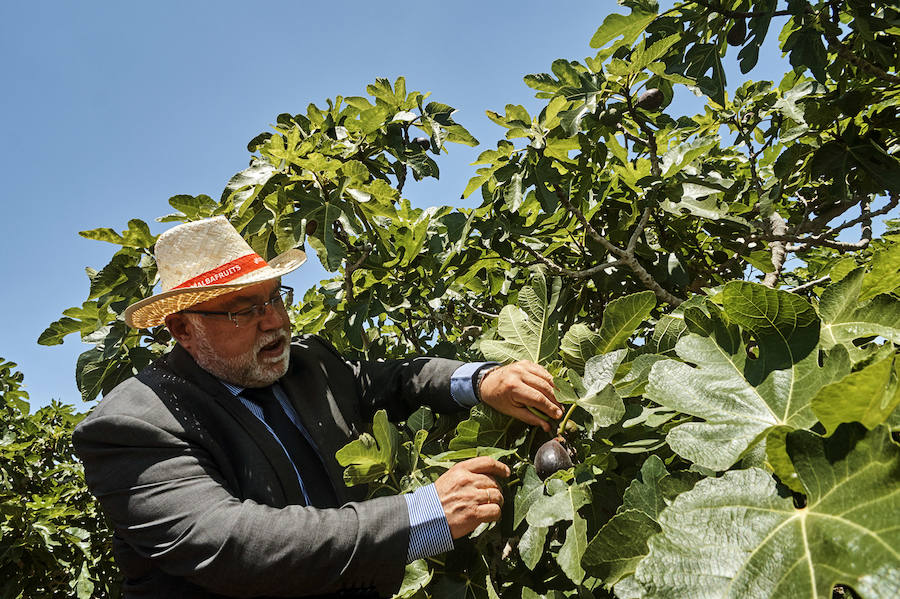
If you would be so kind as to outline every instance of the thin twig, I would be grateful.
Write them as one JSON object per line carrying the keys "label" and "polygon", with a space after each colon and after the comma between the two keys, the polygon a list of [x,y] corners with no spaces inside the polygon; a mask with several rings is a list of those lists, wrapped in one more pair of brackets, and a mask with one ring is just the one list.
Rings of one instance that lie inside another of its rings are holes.
{"label": "thin twig", "polygon": [[465,299],[460,300],[471,310],[476,313],[483,316],[490,318],[495,318],[499,317],[499,314],[488,312],[477,308],[470,303]]}
{"label": "thin twig", "polygon": [[[862,213],[860,217],[844,223],[837,227],[828,230],[822,235],[832,235],[842,230],[855,225],[861,223],[871,229],[871,221],[873,217],[883,215],[889,212],[900,203],[900,195],[895,194],[891,194],[889,202],[885,206],[878,210],[873,212],[868,212],[862,208]],[[868,199],[863,201],[867,203]]]}
{"label": "thin twig", "polygon": [[637,241],[645,229],[651,214],[650,206],[646,206],[641,218],[626,247],[626,253],[633,256]]}
{"label": "thin twig", "polygon": [[850,251],[864,249],[870,244],[871,239],[863,239],[859,242],[842,242],[833,240],[813,238],[799,239],[787,239],[794,236],[785,235],[781,236],[781,241],[790,241],[794,242],[786,246],[786,251],[791,252],[801,251],[810,247],[827,247],[839,250]]}
{"label": "thin twig", "polygon": [[685,5],[693,3],[701,6],[719,14],[733,18],[738,17],[744,18],[763,17],[769,16],[773,17],[778,16],[791,16],[795,13],[789,10],[774,11],[770,12],[764,11],[757,11],[751,12],[727,10],[718,5],[714,5],[703,0],[691,0],[690,2],[686,2]]}
{"label": "thin twig", "polygon": [[806,290],[824,282],[830,280],[830,275],[825,275],[825,276],[815,280],[796,287],[789,290],[791,293],[795,293]]}
{"label": "thin twig", "polygon": [[558,274],[573,278],[588,278],[606,269],[622,265],[621,260],[612,262],[604,263],[598,265],[587,269],[579,270],[574,270],[563,267],[550,260],[525,244],[517,240],[512,240],[515,244],[526,251],[556,274]]}

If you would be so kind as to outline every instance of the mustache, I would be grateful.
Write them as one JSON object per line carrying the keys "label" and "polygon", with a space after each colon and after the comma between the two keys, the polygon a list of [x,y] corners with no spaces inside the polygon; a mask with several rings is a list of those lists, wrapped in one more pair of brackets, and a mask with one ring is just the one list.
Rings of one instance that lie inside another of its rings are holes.
{"label": "mustache", "polygon": [[256,352],[260,351],[263,347],[282,340],[289,344],[291,335],[282,329],[266,334],[265,336],[259,338],[254,345],[253,351]]}

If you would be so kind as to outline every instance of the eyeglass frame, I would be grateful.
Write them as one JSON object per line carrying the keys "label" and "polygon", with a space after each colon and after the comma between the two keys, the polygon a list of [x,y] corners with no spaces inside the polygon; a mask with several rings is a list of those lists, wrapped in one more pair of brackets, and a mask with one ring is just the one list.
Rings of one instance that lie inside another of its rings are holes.
{"label": "eyeglass frame", "polygon": [[[276,308],[278,303],[285,307],[292,302],[294,290],[292,287],[281,285],[278,288],[278,293],[267,301],[260,304],[254,304],[244,309],[233,311],[212,311],[192,310],[188,309],[182,310],[178,313],[197,314],[204,316],[225,316],[238,328],[249,326],[255,323],[265,315],[269,307]],[[255,319],[244,325],[238,325],[237,317],[254,314],[255,312]]]}

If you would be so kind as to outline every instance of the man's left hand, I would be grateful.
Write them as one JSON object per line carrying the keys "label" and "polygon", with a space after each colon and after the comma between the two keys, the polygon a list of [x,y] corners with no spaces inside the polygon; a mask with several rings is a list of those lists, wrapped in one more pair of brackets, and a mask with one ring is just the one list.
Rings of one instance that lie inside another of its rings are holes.
{"label": "man's left hand", "polygon": [[555,398],[553,377],[544,367],[529,361],[521,361],[494,369],[486,374],[482,380],[480,388],[480,398],[486,404],[500,412],[514,417],[526,423],[539,426],[547,432],[551,430],[551,424],[531,412],[529,407],[553,419],[558,419],[562,417],[563,412],[559,403]]}

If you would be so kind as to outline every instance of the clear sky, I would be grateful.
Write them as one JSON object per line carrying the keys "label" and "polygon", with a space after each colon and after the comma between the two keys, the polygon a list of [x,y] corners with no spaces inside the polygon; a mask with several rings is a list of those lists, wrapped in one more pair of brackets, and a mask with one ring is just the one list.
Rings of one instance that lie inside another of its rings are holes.
{"label": "clear sky", "polygon": [[[441,181],[407,185],[403,193],[418,205],[473,205],[458,198],[475,169],[469,163],[504,135],[483,113],[513,102],[534,110],[541,106],[521,80],[525,74],[548,71],[554,58],[581,59],[594,54],[588,41],[607,13],[628,11],[612,1],[479,1],[389,3],[354,1],[309,2],[157,1],[141,3],[104,1],[4,2],[0,8],[0,47],[4,84],[0,99],[0,117],[3,219],[0,223],[0,315],[0,356],[19,364],[34,408],[56,399],[84,408],[73,377],[77,355],[90,347],[71,335],[63,346],[43,347],[35,343],[40,333],[68,307],[82,305],[89,289],[84,267],[103,267],[118,246],[82,239],[77,231],[107,226],[122,231],[130,218],[143,218],[157,234],[167,228],[154,219],[171,212],[166,200],[173,195],[205,193],[217,199],[229,177],[248,164],[247,142],[285,112],[304,112],[307,105],[338,95],[365,95],[365,86],[377,77],[406,76],[408,90],[432,91],[432,98],[460,109],[455,118],[482,142],[479,148],[449,145],[449,154],[439,161]],[[301,292],[326,276],[315,258],[284,280]],[[779,53],[770,51],[750,78],[778,80],[785,69]],[[732,68],[728,87],[732,89],[743,80]]]}

